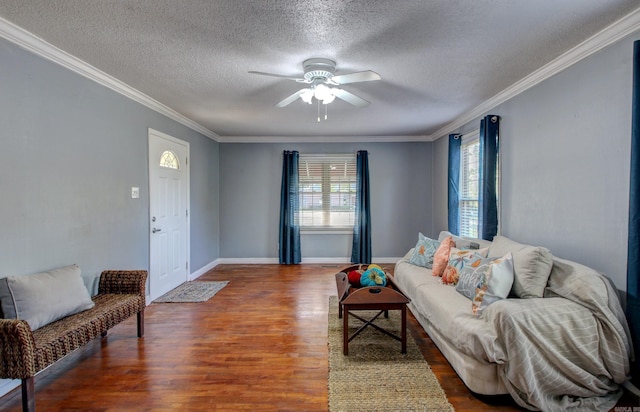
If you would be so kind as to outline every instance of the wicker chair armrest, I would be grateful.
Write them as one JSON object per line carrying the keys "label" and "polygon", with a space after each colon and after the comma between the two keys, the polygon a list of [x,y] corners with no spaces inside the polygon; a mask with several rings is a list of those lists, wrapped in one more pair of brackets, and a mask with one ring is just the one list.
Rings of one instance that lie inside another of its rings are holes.
{"label": "wicker chair armrest", "polygon": [[0,378],[7,379],[25,379],[29,377],[33,377],[37,371],[35,368],[35,351],[36,347],[32,331],[29,325],[25,320],[9,319],[0,319]]}
{"label": "wicker chair armrest", "polygon": [[99,283],[99,294],[138,294],[144,299],[145,295],[147,274],[147,270],[107,270],[102,272]]}

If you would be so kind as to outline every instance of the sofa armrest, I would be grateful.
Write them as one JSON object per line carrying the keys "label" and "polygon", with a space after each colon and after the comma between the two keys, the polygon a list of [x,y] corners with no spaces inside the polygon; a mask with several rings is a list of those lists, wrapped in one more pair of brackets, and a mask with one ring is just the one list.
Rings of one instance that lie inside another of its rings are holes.
{"label": "sofa armrest", "polygon": [[147,274],[147,270],[107,270],[102,272],[99,283],[99,294],[135,294],[139,295],[144,299],[145,295]]}
{"label": "sofa armrest", "polygon": [[25,379],[34,376],[36,372],[35,363],[35,343],[33,334],[29,325],[25,320],[9,319],[0,319],[0,378],[7,379]]}

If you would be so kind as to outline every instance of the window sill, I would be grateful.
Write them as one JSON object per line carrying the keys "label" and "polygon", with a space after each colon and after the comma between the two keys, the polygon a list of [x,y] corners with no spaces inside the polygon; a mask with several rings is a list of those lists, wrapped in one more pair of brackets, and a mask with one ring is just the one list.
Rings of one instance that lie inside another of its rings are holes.
{"label": "window sill", "polygon": [[310,235],[308,234],[315,235],[349,235],[353,234],[353,228],[348,227],[346,228],[341,228],[336,227],[332,228],[301,228],[300,235]]}

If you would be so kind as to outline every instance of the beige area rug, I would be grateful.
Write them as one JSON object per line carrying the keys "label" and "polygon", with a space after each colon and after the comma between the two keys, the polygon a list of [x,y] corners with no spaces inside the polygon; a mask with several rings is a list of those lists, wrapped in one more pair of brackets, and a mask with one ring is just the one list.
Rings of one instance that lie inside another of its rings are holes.
{"label": "beige area rug", "polygon": [[[329,327],[328,331],[329,357],[329,410],[333,412],[346,411],[448,411],[454,410],[414,340],[407,331],[407,354],[401,354],[401,343],[369,326],[349,343],[349,356],[343,356],[342,338],[342,319],[338,319],[338,298],[332,295],[329,302]],[[389,311],[389,318],[385,319],[382,315],[374,322],[378,325],[387,328],[399,336],[401,321],[400,311]],[[350,335],[363,324],[355,318],[350,317],[349,322]],[[358,315],[367,314],[366,318],[371,318],[366,311],[358,311]]]}
{"label": "beige area rug", "polygon": [[208,300],[229,283],[229,281],[190,281],[184,283],[170,291],[164,295],[154,300],[154,303],[179,303],[200,302],[204,302]]}

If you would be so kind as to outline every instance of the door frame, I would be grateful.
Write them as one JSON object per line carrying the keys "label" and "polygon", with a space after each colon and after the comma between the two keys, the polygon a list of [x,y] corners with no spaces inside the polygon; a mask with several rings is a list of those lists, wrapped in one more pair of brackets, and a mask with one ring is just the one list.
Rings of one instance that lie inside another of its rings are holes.
{"label": "door frame", "polygon": [[[148,193],[148,212],[147,216],[148,230],[148,254],[149,269],[151,269],[151,225],[151,202],[152,202],[150,190],[151,184],[151,176],[150,149],[151,139],[156,138],[166,139],[172,142],[186,147],[186,162],[185,166],[186,172],[186,209],[187,213],[186,220],[186,234],[185,239],[186,245],[186,260],[187,264],[185,282],[191,280],[190,243],[190,219],[191,215],[190,208],[190,142],[180,139],[174,137],[151,128],[148,128],[147,161],[147,175],[149,188]],[[151,276],[149,276],[149,292],[147,296],[151,298]]]}

